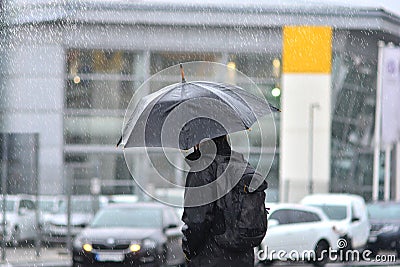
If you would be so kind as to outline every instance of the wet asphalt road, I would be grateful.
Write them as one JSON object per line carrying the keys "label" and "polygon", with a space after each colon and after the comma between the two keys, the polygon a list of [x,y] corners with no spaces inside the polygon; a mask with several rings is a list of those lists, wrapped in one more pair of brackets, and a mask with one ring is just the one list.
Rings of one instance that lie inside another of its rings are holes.
{"label": "wet asphalt road", "polygon": [[[6,249],[6,256],[4,261],[0,261],[0,267],[71,267],[71,256],[65,248],[59,247],[42,248],[40,251],[40,256],[36,256],[36,251],[34,247],[10,248],[10,247]],[[326,267],[341,267],[370,266],[368,267],[377,266],[395,266],[400,267],[400,261],[398,258],[396,262],[378,263],[371,262],[331,263],[326,265]],[[310,264],[299,262],[294,263],[292,262],[276,262],[271,266],[281,267],[286,266],[295,267],[299,266],[303,267],[314,266]],[[258,264],[255,267],[263,267],[266,265]]]}

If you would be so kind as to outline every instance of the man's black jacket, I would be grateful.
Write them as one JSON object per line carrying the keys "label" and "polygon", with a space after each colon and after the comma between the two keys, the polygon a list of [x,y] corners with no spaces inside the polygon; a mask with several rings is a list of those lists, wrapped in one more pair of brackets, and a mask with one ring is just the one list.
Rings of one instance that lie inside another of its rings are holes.
{"label": "man's black jacket", "polygon": [[[189,260],[188,267],[203,266],[220,266],[224,267],[235,266],[241,267],[254,266],[254,253],[252,249],[245,252],[234,252],[223,248],[218,245],[213,238],[216,231],[225,230],[218,226],[218,214],[215,201],[208,204],[192,207],[185,207],[182,219],[185,224],[182,229],[184,235],[182,245],[184,251],[186,256]],[[197,187],[209,184],[216,179],[217,163],[214,161],[204,169],[189,173],[186,180],[186,187]],[[232,153],[228,143],[223,142],[222,144],[217,144],[217,156],[229,157]],[[187,157],[187,162],[199,160],[201,155],[198,150]],[[192,196],[187,196],[187,190],[185,193],[185,201]]]}

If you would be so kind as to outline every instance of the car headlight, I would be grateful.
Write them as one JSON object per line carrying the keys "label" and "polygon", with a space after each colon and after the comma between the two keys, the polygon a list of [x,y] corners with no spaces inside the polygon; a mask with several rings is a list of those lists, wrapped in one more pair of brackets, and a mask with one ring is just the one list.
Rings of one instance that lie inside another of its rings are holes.
{"label": "car headlight", "polygon": [[399,225],[385,225],[384,228],[383,226],[379,232],[380,233],[395,232],[399,231],[400,227]]}
{"label": "car headlight", "polygon": [[141,248],[140,244],[134,243],[132,243],[129,247],[130,251],[133,252],[138,252]]}
{"label": "car headlight", "polygon": [[91,252],[93,248],[91,244],[87,243],[84,243],[82,246],[83,250],[87,252]]}
{"label": "car headlight", "polygon": [[156,247],[156,242],[154,240],[150,239],[144,239],[142,242],[143,247],[152,249]]}
{"label": "car headlight", "polygon": [[[72,244],[74,247],[75,248],[82,249],[85,244],[90,244],[90,242],[88,242],[81,237],[80,238],[78,237],[76,238],[75,238]],[[86,248],[88,248],[87,246]]]}

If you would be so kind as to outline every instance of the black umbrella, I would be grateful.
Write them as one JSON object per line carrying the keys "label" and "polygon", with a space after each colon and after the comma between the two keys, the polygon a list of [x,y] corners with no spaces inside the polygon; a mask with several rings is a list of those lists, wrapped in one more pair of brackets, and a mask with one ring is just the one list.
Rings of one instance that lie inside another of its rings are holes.
{"label": "black umbrella", "polygon": [[252,94],[235,85],[205,81],[185,82],[182,66],[182,82],[170,85],[141,99],[131,114],[127,117],[122,136],[118,144],[124,147],[168,147],[184,149],[189,149],[207,138],[212,138],[239,131],[249,129],[261,116],[280,110],[268,104],[267,101]]}

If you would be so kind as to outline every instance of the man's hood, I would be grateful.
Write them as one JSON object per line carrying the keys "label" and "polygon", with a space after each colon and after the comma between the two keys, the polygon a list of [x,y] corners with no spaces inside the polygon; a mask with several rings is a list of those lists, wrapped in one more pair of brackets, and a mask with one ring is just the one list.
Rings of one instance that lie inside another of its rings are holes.
{"label": "man's hood", "polygon": [[[190,167],[190,172],[199,172],[209,167],[209,172],[202,172],[202,176],[212,173],[216,173],[216,187],[217,191],[213,193],[222,196],[229,192],[237,183],[241,183],[241,187],[245,188],[247,193],[251,193],[257,191],[263,191],[268,188],[268,185],[264,178],[245,160],[242,154],[234,151],[230,151],[230,155],[222,155],[216,154],[216,147],[212,145],[209,141],[200,144],[200,151],[196,151],[194,152],[186,158],[186,162]],[[206,181],[210,181],[209,177],[201,177]],[[214,161],[216,164],[212,165]]]}

